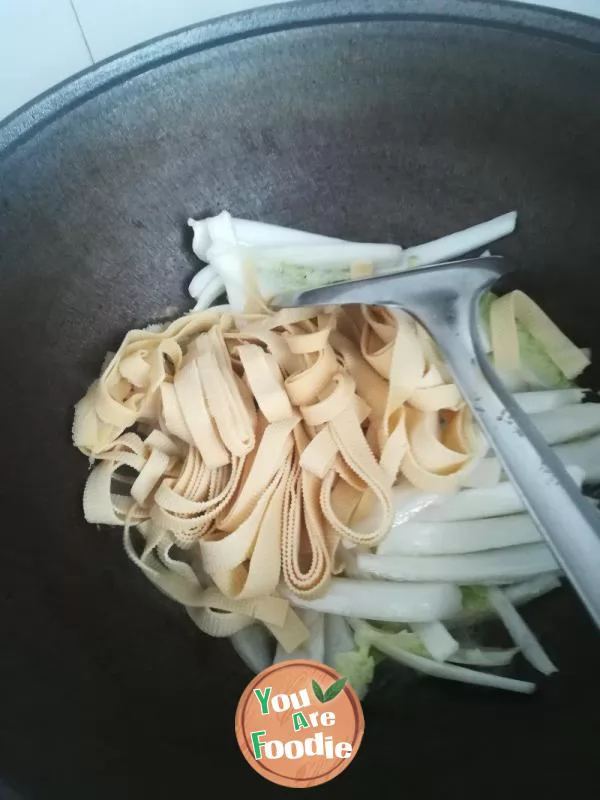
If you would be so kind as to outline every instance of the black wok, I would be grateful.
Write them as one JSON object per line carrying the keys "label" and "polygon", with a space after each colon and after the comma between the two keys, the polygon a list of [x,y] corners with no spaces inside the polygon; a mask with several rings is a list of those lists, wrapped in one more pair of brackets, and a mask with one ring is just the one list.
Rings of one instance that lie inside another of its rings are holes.
{"label": "black wok", "polygon": [[[236,214],[349,238],[417,243],[516,208],[520,211],[520,232],[496,248],[520,263],[519,281],[580,344],[599,348],[598,291],[600,284],[600,24],[578,17],[496,2],[425,0],[340,0],[275,7],[185,30],[99,66],[40,99],[0,127],[0,348],[2,442],[0,598],[0,774],[27,800],[174,797],[211,791],[207,782],[218,777],[221,791],[262,791],[267,798],[283,793],[250,771],[235,744],[232,715],[250,674],[225,641],[208,640],[126,560],[116,533],[87,526],[82,520],[81,495],[87,463],[70,445],[71,409],[99,368],[103,355],[128,328],[190,306],[184,290],[196,267],[185,218],[227,208]],[[600,639],[575,598],[565,589],[531,606],[527,616],[561,669],[530,699],[423,679],[414,681],[385,670],[365,705],[367,728],[362,750],[346,773],[314,793],[323,796],[500,797],[507,793],[547,796],[585,791],[581,783],[595,779],[600,738]]]}

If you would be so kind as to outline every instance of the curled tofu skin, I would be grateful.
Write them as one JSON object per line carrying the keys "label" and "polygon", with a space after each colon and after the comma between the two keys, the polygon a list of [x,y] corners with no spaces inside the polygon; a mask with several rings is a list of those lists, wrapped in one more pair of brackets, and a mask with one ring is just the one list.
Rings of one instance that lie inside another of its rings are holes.
{"label": "curled tofu skin", "polygon": [[[394,491],[415,489],[434,497],[479,485],[488,447],[427,332],[409,314],[381,307],[359,306],[289,309],[271,313],[261,296],[258,277],[250,269],[242,276],[248,301],[243,312],[224,307],[195,311],[164,326],[130,331],[75,409],[72,441],[93,463],[84,491],[83,510],[88,522],[122,527],[127,554],[160,590],[184,606],[197,627],[213,636],[232,636],[260,621],[288,654],[309,641],[311,633],[295,606],[307,608],[326,597],[333,577],[346,573],[348,551],[355,548],[364,562],[392,528],[395,512]],[[524,325],[570,381],[589,361],[524,294],[513,293],[490,303],[489,334],[492,356],[499,367],[513,371],[521,366],[517,325]],[[196,280],[195,292],[213,302],[223,285],[213,271]],[[403,622],[423,622],[413,607],[410,587],[403,587]],[[235,272],[239,262],[228,252],[218,264]],[[453,594],[440,616],[457,613],[459,600]],[[196,230],[196,245],[208,248],[207,230]],[[322,248],[337,241],[316,237],[314,244]],[[360,275],[372,274],[372,265],[361,262]],[[336,577],[331,591],[348,581]]]}
{"label": "curled tofu skin", "polygon": [[407,315],[372,306],[238,314],[207,311],[184,316],[160,331],[131,331],[75,410],[73,443],[95,462],[84,491],[84,516],[91,523],[123,526],[127,552],[158,587],[186,606],[199,627],[214,635],[230,635],[258,619],[269,626],[282,645],[293,649],[307,632],[278,589],[283,584],[290,595],[309,600],[324,593],[332,576],[344,570],[338,546],[374,548],[391,528],[393,512],[392,487],[405,481],[425,491],[446,492],[455,490],[481,447],[470,416],[455,386],[444,382],[437,367],[427,359],[426,333]]}

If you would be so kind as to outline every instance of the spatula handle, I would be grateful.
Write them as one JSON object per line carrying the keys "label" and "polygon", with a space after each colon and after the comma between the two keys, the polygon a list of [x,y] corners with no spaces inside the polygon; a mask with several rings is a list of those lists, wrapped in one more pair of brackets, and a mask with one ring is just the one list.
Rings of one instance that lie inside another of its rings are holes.
{"label": "spatula handle", "polygon": [[427,326],[443,352],[450,370],[465,399],[540,531],[545,537],[551,549],[597,625],[600,626],[600,515],[588,500],[583,496],[559,459],[545,441],[529,417],[519,406],[504,386],[482,350],[476,322],[479,306],[477,300],[465,301],[458,298],[446,308],[451,313],[427,321]]}

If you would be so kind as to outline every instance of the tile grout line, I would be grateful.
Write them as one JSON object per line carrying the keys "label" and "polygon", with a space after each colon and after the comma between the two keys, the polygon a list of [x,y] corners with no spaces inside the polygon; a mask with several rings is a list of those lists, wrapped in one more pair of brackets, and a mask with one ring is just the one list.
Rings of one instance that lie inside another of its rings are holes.
{"label": "tile grout line", "polygon": [[76,8],[73,0],[69,0],[70,5],[74,14],[77,24],[83,38],[86,48],[91,60],[92,64],[95,64],[96,62],[93,55],[86,35],[82,25]]}

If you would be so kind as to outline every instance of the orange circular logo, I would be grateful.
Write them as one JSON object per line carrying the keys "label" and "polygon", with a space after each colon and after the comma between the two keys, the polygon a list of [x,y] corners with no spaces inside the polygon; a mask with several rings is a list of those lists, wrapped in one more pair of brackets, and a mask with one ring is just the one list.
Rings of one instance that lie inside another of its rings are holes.
{"label": "orange circular logo", "polygon": [[294,788],[315,786],[327,782],[342,772],[355,756],[364,734],[364,718],[359,700],[354,690],[337,672],[329,667],[310,660],[291,660],[274,665],[260,673],[252,680],[242,695],[237,708],[235,726],[238,743],[245,758],[256,771],[272,782]]}

